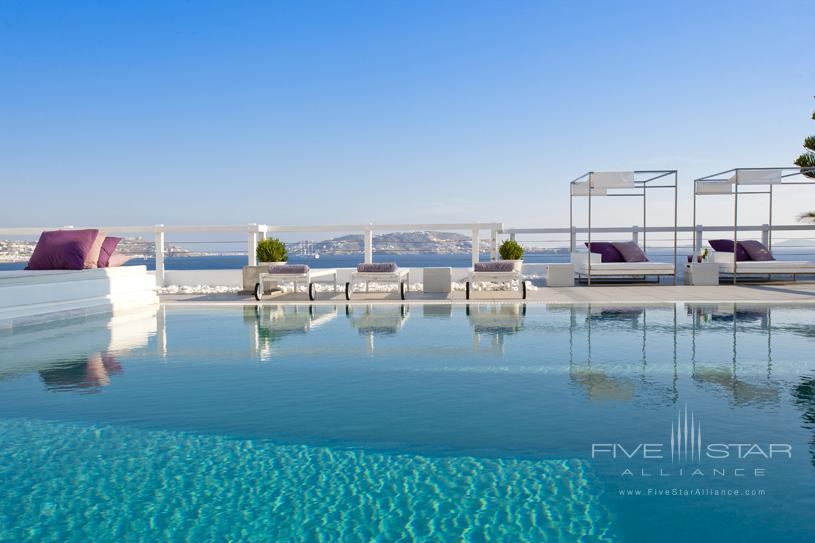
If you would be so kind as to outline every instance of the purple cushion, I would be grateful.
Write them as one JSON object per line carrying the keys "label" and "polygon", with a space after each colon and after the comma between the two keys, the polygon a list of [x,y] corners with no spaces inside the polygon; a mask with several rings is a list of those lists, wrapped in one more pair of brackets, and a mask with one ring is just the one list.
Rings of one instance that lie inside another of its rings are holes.
{"label": "purple cushion", "polygon": [[102,268],[109,266],[109,260],[122,238],[109,236],[104,239],[101,247],[98,261],[97,263],[97,267]]}
{"label": "purple cushion", "polygon": [[79,270],[84,269],[85,259],[100,232],[96,229],[86,229],[84,230],[67,230],[47,231],[42,233],[25,270]]}
{"label": "purple cushion", "polygon": [[590,248],[588,241],[583,244],[593,253],[600,254],[601,256],[601,262],[624,262],[623,257],[613,243],[609,242],[592,242]]}
{"label": "purple cushion", "polygon": [[381,272],[393,272],[397,271],[398,267],[396,263],[390,262],[384,263],[366,263],[358,264],[357,269],[358,272],[372,272],[376,273]]}
{"label": "purple cushion", "polygon": [[752,261],[771,261],[775,259],[771,253],[761,242],[754,240],[745,240],[738,243],[746,251]]}
{"label": "purple cushion", "polygon": [[[725,239],[719,239],[715,240],[709,240],[708,242],[715,251],[720,252],[733,252],[733,240]],[[751,259],[749,254],[745,250],[739,241],[736,251],[736,261],[750,261]]]}
{"label": "purple cushion", "polygon": [[617,249],[625,262],[647,262],[648,258],[639,246],[634,241],[628,241],[626,242],[613,242],[613,246]]}
{"label": "purple cushion", "polygon": [[490,261],[488,262],[480,262],[474,264],[474,272],[510,272],[514,270],[514,263],[506,261]]}
{"label": "purple cushion", "polygon": [[273,265],[268,267],[268,272],[272,274],[303,274],[307,273],[310,269],[308,265],[302,264],[287,264],[283,265]]}

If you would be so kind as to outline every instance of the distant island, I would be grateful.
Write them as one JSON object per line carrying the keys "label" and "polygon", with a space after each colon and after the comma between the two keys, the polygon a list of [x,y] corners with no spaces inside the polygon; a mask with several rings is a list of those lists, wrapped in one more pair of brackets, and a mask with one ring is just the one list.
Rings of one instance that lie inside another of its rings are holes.
{"label": "distant island", "polygon": [[[393,254],[470,254],[472,250],[472,242],[469,235],[449,232],[427,231],[415,231],[378,234],[373,236],[373,247],[375,252]],[[362,234],[352,234],[321,241],[301,241],[286,244],[290,253],[296,255],[335,255],[358,254],[364,252],[364,239]],[[568,253],[568,248],[545,249],[528,247],[528,252],[557,254]],[[490,248],[490,241],[482,239],[480,243],[480,251],[487,252]]]}

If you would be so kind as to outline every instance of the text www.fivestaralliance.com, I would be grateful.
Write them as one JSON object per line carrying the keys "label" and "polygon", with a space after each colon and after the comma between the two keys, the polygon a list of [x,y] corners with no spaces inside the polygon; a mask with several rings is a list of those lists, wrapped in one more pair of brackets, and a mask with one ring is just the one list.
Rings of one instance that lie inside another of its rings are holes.
{"label": "text www.fivestaralliance.com", "polygon": [[659,497],[663,496],[688,497],[702,497],[719,496],[726,497],[730,496],[735,497],[754,497],[767,495],[765,489],[721,489],[699,488],[649,488],[647,489],[622,489],[618,490],[618,495],[626,497]]}

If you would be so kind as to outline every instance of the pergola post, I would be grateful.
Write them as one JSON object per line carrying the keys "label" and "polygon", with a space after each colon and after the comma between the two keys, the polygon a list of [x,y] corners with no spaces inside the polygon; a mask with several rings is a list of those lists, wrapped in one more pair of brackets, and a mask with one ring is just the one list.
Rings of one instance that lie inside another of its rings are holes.
{"label": "pergola post", "polygon": [[368,224],[370,225],[365,229],[363,237],[364,237],[364,263],[373,263],[373,232],[372,225]]}
{"label": "pergola post", "polygon": [[490,260],[497,260],[498,256],[498,247],[497,238],[498,234],[497,230],[493,229],[491,230],[490,245]]}
{"label": "pergola post", "polygon": [[164,225],[160,224],[155,226],[154,252],[155,254],[155,273],[156,285],[160,288],[164,286],[164,250],[165,240]]}
{"label": "pergola post", "polygon": [[473,265],[479,261],[480,255],[479,248],[480,250],[480,231],[478,227],[474,227],[472,230],[472,256],[471,260]]}
{"label": "pergola post", "polygon": [[259,230],[257,224],[249,224],[247,230],[247,250],[248,254],[247,258],[248,266],[257,266],[257,258],[256,254],[258,239],[258,234]]}

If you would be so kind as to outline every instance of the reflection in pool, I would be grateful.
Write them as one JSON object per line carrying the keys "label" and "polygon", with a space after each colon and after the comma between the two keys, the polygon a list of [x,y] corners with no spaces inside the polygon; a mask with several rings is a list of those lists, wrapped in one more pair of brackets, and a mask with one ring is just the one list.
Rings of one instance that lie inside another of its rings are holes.
{"label": "reflection in pool", "polygon": [[[216,309],[162,307],[157,311],[0,332],[0,541],[187,540],[297,541],[328,540],[642,541],[671,539],[800,541],[812,538],[815,506],[815,365],[810,356],[815,338],[815,310],[808,307],[705,304],[638,307],[504,305],[266,305]],[[726,458],[703,457],[695,465],[672,455],[683,424],[700,429],[705,444],[786,444],[791,456],[730,455]],[[666,444],[663,459],[643,458],[641,444]]]}

